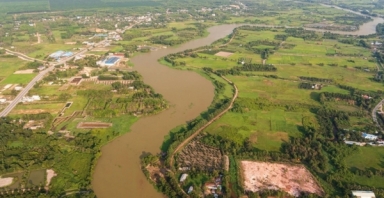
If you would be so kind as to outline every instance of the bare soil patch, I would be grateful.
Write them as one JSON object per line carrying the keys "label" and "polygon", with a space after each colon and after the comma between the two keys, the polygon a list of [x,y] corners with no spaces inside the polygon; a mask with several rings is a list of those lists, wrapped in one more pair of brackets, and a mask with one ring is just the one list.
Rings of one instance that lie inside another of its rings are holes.
{"label": "bare soil patch", "polygon": [[14,72],[14,74],[32,74],[34,70],[32,69],[28,69],[26,70],[19,70]]}
{"label": "bare soil patch", "polygon": [[108,128],[112,126],[112,123],[95,122],[80,122],[77,127],[78,128],[88,129],[99,128]]}
{"label": "bare soil patch", "polygon": [[54,171],[53,169],[47,169],[46,172],[46,189],[48,189],[50,183],[52,178],[55,176],[57,176],[57,175]]}
{"label": "bare soil patch", "polygon": [[244,186],[245,190],[254,192],[261,191],[269,189],[278,190],[282,190],[296,197],[300,196],[301,192],[312,193],[322,196],[324,192],[323,191],[309,171],[305,167],[301,165],[293,165],[274,163],[263,162],[241,161],[241,168],[244,178]]}
{"label": "bare soil patch", "polygon": [[11,177],[1,178],[0,176],[0,187],[4,187],[9,185],[12,184],[13,180],[13,178]]}
{"label": "bare soil patch", "polygon": [[230,52],[219,51],[221,52],[216,53],[215,56],[218,56],[227,58],[231,56],[232,55],[234,54]]}
{"label": "bare soil patch", "polygon": [[52,113],[56,112],[56,110],[52,110],[38,109],[17,109],[19,110],[14,110],[13,109],[12,114],[36,114],[46,112]]}

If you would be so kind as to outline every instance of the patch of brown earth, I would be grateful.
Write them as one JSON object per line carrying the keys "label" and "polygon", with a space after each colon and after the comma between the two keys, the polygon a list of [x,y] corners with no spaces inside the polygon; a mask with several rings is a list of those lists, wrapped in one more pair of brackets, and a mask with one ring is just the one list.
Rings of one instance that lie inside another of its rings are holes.
{"label": "patch of brown earth", "polygon": [[231,57],[229,56],[233,55],[233,53],[221,51],[217,53],[216,52],[215,56],[218,56],[226,58]]}
{"label": "patch of brown earth", "polygon": [[88,129],[99,128],[107,128],[112,126],[112,123],[95,122],[80,122],[77,127],[78,128]]}
{"label": "patch of brown earth", "polygon": [[263,162],[241,161],[241,168],[243,176],[244,182],[244,189],[248,191],[256,192],[265,190],[269,189],[276,190],[282,190],[294,196],[298,197],[303,192],[316,194],[322,196],[324,192],[323,191],[309,171],[305,167],[301,165],[294,165],[274,163]]}

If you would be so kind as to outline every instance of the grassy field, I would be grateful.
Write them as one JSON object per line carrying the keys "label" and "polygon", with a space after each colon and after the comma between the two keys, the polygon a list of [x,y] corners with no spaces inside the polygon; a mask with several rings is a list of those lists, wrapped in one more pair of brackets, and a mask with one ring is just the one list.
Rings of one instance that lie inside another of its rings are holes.
{"label": "grassy field", "polygon": [[5,79],[11,75],[20,68],[24,66],[27,62],[18,58],[1,58],[0,56],[0,63],[1,61],[0,68],[1,73],[0,76],[0,84],[4,84],[3,81]]}
{"label": "grassy field", "polygon": [[367,168],[374,168],[380,170],[384,170],[384,160],[383,162],[384,156],[384,148],[380,147],[359,147],[359,151],[354,153],[354,154],[347,157],[346,160],[346,165],[351,168],[353,167],[358,168],[363,170]]}
{"label": "grassy field", "polygon": [[41,103],[23,104],[19,104],[10,112],[10,116],[14,115],[27,114],[34,114],[44,112],[48,112],[54,115],[55,115],[60,112],[58,111],[63,108],[65,104],[64,102],[60,102],[58,103],[53,103],[47,104]]}
{"label": "grassy field", "polygon": [[281,145],[284,141],[288,141],[289,137],[300,137],[301,133],[298,128],[301,124],[302,116],[315,116],[309,112],[287,112],[278,109],[270,111],[254,111],[254,110],[241,114],[231,112],[226,114],[216,122],[207,128],[205,131],[210,133],[219,135],[225,138],[233,140],[236,142],[241,143],[245,138],[249,137],[254,146],[260,150],[279,151]]}
{"label": "grassy field", "polygon": [[13,84],[21,84],[25,85],[29,83],[36,75],[36,73],[32,73],[34,74],[12,74],[7,77],[2,81],[1,80],[0,85]]}
{"label": "grassy field", "polygon": [[[253,53],[245,46],[251,41],[261,41],[261,43],[251,47],[255,49],[264,49],[272,47],[262,43],[281,43],[279,49],[269,56],[267,62],[275,65],[277,72],[242,72],[248,75],[233,76],[227,75],[228,79],[235,83],[239,90],[239,98],[264,100],[269,103],[293,105],[298,103],[313,106],[320,106],[318,95],[322,92],[329,92],[349,94],[349,91],[339,88],[336,84],[343,84],[365,90],[377,91],[381,89],[382,84],[372,81],[373,72],[365,71],[361,68],[368,68],[373,70],[377,67],[375,62],[370,62],[371,50],[361,47],[340,43],[336,40],[325,39],[320,41],[310,41],[299,38],[290,37],[284,42],[276,40],[274,35],[285,34],[284,30],[279,29],[275,31],[255,31],[241,30],[227,46],[215,50],[234,52],[230,57],[226,58],[199,51],[196,58],[188,57],[175,59],[179,62],[185,62],[185,66],[175,66],[179,69],[193,69],[198,71],[204,67],[209,67],[214,70],[231,68],[238,65],[238,59],[244,58],[252,59],[252,63],[263,63],[260,54]],[[292,137],[301,137],[302,118],[307,117],[313,120],[316,116],[306,108],[298,109],[292,112],[277,107],[272,110],[259,110],[251,109],[241,114],[230,112],[226,114],[206,129],[206,132],[219,135],[239,143],[243,142],[245,138],[249,138],[257,149],[272,151],[279,151],[282,143]],[[304,76],[331,79],[334,83],[328,83],[320,90],[299,89],[300,76]],[[355,112],[360,110],[342,101],[337,102],[327,102],[328,106],[347,112]],[[369,121],[369,117],[351,117],[351,127],[361,127],[361,123]],[[340,53],[349,54],[345,56],[332,56],[326,55]],[[277,75],[278,79],[265,77],[265,75]],[[329,66],[336,63],[338,66]]]}
{"label": "grassy field", "polygon": [[14,12],[18,12],[22,11],[26,12],[41,11],[45,11],[50,9],[49,2],[48,0],[17,0],[13,1],[1,0],[0,3],[0,13]]}
{"label": "grassy field", "polygon": [[[359,147],[357,152],[354,153],[346,158],[346,165],[350,168],[357,168],[361,170],[372,169],[380,170],[383,171],[384,169],[384,148],[380,147]],[[376,176],[369,177],[369,178],[365,176],[354,176],[354,181],[362,185],[373,186],[377,188],[384,188],[384,177]]]}

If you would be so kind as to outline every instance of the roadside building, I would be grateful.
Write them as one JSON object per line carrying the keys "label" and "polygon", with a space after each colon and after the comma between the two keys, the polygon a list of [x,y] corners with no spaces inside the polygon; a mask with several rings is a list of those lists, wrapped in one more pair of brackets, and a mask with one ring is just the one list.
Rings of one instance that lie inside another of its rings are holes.
{"label": "roadside building", "polygon": [[363,131],[362,136],[362,137],[368,140],[372,140],[373,141],[378,139],[378,136],[370,134],[364,133]]}
{"label": "roadside building", "polygon": [[16,86],[15,88],[14,86],[14,90],[19,91],[23,89],[24,88],[20,86]]}
{"label": "roadside building", "polygon": [[39,66],[37,69],[40,71],[44,70],[45,68],[45,66]]}
{"label": "roadside building", "polygon": [[0,104],[3,103],[4,103],[8,100],[1,98],[0,98]]}
{"label": "roadside building", "polygon": [[357,198],[376,198],[374,193],[371,191],[352,191],[352,197]]}

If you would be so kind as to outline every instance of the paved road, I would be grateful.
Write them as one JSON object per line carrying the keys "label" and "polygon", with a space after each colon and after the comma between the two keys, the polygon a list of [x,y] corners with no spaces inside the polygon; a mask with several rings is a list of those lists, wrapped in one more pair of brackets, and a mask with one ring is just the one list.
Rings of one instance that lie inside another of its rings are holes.
{"label": "paved road", "polygon": [[379,109],[379,107],[380,109],[384,101],[384,99],[378,103],[374,108],[372,111],[372,118],[374,122],[379,127],[382,132],[383,130],[379,124],[377,120],[377,113]]}
{"label": "paved road", "polygon": [[35,84],[35,83],[43,78],[45,74],[46,74],[54,69],[54,67],[48,67],[48,68],[40,72],[26,87],[22,89],[19,93],[7,107],[0,113],[0,117],[4,117],[8,115],[12,110],[19,102],[29,91]]}
{"label": "paved road", "polygon": [[[20,101],[29,91],[29,90],[33,88],[33,86],[45,76],[48,72],[52,71],[55,67],[55,66],[63,64],[67,61],[71,59],[76,56],[81,55],[85,53],[90,49],[92,49],[92,47],[88,48],[86,48],[75,54],[73,56],[61,59],[59,62],[52,62],[50,63],[48,68],[40,72],[33,80],[29,82],[27,86],[22,89],[19,93],[7,107],[0,113],[0,117],[4,117],[7,116]],[[9,50],[6,49],[7,53],[20,57],[27,60],[34,61],[44,62],[44,61],[36,59],[29,57],[24,54],[16,52]],[[102,45],[107,41],[103,40],[96,44],[95,47]]]}

